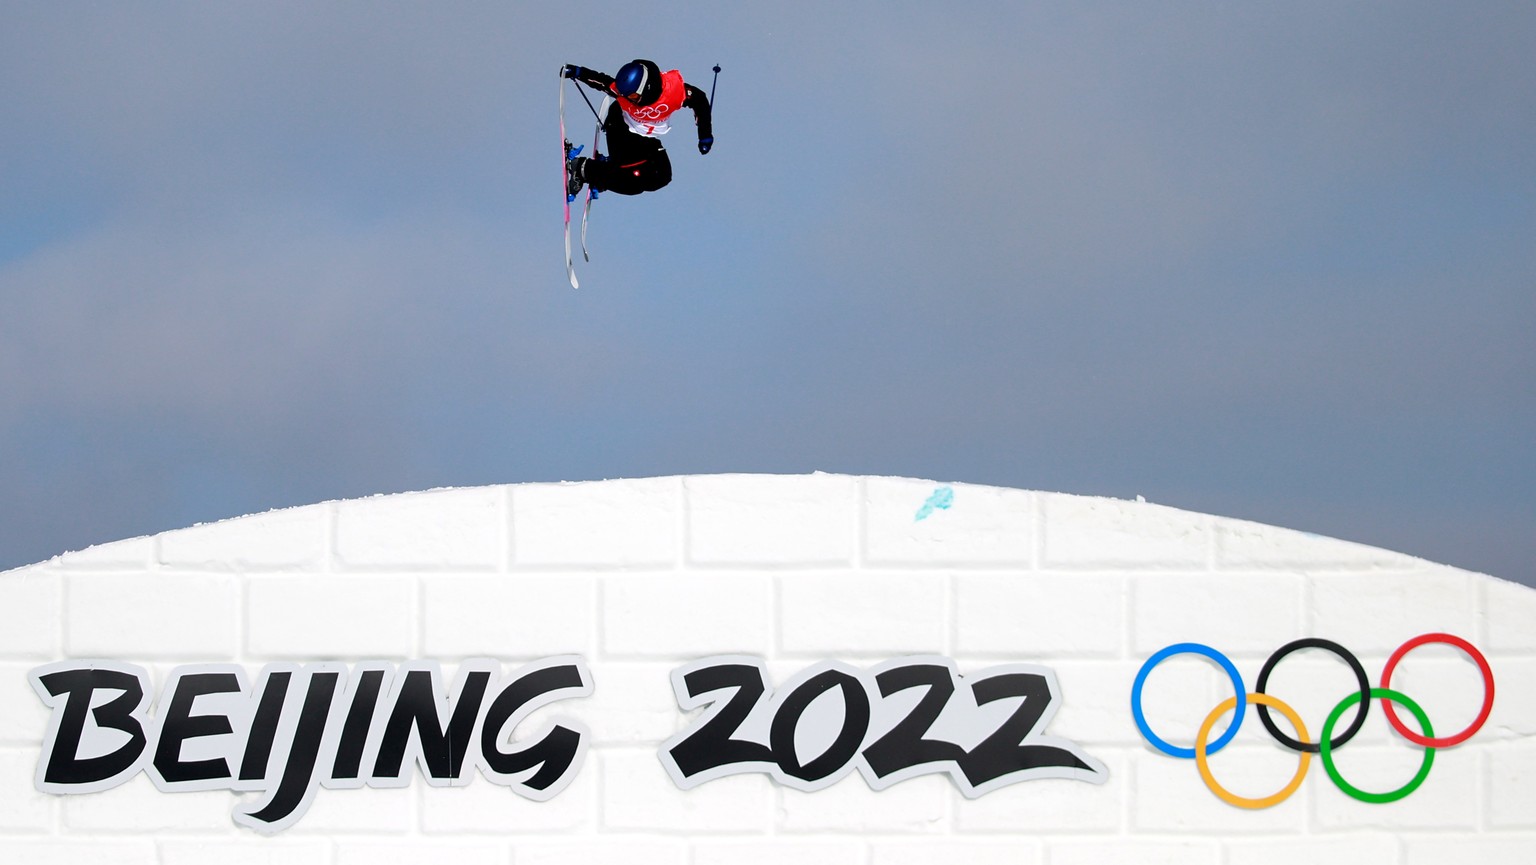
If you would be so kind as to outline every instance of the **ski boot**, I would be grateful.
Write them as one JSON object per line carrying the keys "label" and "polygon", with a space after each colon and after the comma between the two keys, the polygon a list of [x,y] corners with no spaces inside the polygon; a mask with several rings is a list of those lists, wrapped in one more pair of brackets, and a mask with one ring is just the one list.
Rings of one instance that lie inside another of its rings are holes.
{"label": "ski boot", "polygon": [[[594,151],[593,160],[600,162],[606,162],[609,158],[600,152]],[[595,200],[599,197],[597,189],[589,184],[588,186],[589,198]],[[582,167],[585,168],[585,161]]]}
{"label": "ski boot", "polygon": [[566,174],[568,200],[573,201],[585,184],[582,174],[582,169],[585,159],[577,155],[582,149],[581,145],[573,147],[569,141],[565,142]]}

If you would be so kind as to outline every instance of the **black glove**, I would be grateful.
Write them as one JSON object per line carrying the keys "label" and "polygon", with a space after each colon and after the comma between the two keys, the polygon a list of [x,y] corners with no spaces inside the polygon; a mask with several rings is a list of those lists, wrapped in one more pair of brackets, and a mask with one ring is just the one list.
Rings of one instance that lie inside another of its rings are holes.
{"label": "black glove", "polygon": [[707,154],[710,152],[714,140],[713,137],[701,137],[698,141],[698,149],[701,155]]}
{"label": "black glove", "polygon": [[561,71],[562,77],[570,79],[577,79],[581,71],[581,67],[577,65],[566,64]]}

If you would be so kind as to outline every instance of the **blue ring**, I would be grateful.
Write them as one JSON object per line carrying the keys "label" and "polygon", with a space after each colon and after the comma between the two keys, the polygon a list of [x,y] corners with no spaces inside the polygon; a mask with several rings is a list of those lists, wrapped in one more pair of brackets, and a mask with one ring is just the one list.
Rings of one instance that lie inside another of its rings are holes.
{"label": "blue ring", "polygon": [[1154,667],[1171,656],[1184,653],[1197,654],[1213,660],[1223,667],[1235,689],[1237,701],[1233,720],[1222,736],[1206,748],[1207,754],[1214,754],[1230,742],[1235,736],[1244,719],[1246,710],[1246,690],[1240,674],[1231,660],[1218,651],[1206,645],[1195,643],[1178,643],[1164,648],[1150,657],[1142,666],[1136,677],[1131,694],[1131,706],[1134,719],[1143,737],[1157,749],[1168,755],[1188,759],[1195,759],[1195,748],[1182,748],[1169,744],[1154,733],[1146,721],[1142,707],[1142,691],[1147,676]]}

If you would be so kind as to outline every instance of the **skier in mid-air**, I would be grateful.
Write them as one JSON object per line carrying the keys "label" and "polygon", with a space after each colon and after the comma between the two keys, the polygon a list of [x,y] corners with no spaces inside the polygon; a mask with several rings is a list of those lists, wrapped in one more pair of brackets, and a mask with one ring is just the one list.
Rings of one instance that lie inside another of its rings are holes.
{"label": "skier in mid-air", "polygon": [[697,128],[699,153],[708,154],[713,144],[710,100],[701,89],[685,83],[677,69],[663,72],[655,62],[638,59],[624,65],[614,77],[576,65],[565,65],[561,74],[607,96],[597,114],[609,148],[606,157],[594,153],[594,158],[567,155],[567,195],[573,198],[585,183],[594,191],[633,195],[660,189],[671,181],[671,162],[658,136],[669,133],[671,115],[683,106],[692,110]]}

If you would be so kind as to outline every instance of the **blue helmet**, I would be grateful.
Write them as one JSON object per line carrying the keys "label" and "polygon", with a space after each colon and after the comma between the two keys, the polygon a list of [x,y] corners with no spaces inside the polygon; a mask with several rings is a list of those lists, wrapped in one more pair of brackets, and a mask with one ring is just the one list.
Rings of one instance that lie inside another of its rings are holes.
{"label": "blue helmet", "polygon": [[624,65],[615,77],[615,92],[622,97],[633,97],[632,101],[642,105],[647,105],[659,98],[661,90],[660,69],[654,62],[638,59]]}

